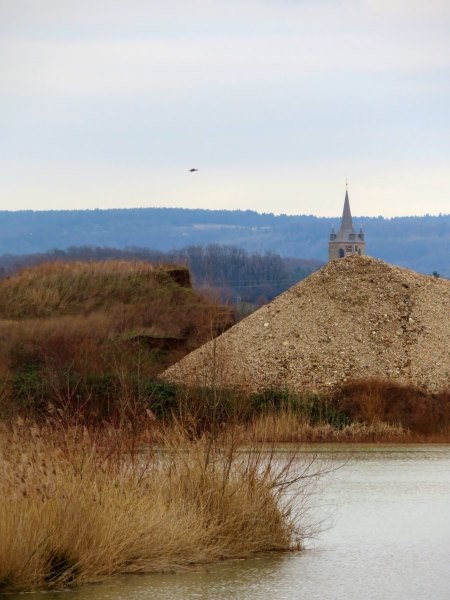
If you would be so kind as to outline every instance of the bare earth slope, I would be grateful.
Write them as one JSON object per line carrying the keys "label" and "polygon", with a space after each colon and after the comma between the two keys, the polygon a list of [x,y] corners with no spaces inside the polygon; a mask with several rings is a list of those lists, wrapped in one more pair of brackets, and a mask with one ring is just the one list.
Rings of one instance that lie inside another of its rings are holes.
{"label": "bare earth slope", "polygon": [[329,390],[347,380],[376,376],[395,378],[400,382],[411,383],[433,393],[450,386],[450,281],[418,274],[369,257],[354,256],[333,261],[239,323],[215,340],[200,347],[164,372],[162,378],[169,381],[194,385],[210,385],[213,381],[222,386],[245,386],[249,391],[280,387],[295,390]]}

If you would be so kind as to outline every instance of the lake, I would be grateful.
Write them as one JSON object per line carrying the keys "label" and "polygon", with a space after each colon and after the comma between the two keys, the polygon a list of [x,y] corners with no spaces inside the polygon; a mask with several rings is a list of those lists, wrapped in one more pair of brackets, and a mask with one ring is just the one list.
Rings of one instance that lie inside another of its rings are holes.
{"label": "lake", "polygon": [[[314,449],[328,466],[338,467],[322,478],[312,497],[312,521],[321,524],[321,531],[312,539],[307,540],[303,552],[229,562],[183,573],[122,577],[102,584],[85,586],[66,593],[65,598],[77,600],[168,600],[183,599],[246,600],[264,598],[275,600],[368,600],[381,599],[410,600],[450,600],[450,445],[365,445],[361,446],[319,446]],[[59,592],[32,595],[41,600],[62,599]],[[308,455],[308,448],[299,453],[299,460]]]}

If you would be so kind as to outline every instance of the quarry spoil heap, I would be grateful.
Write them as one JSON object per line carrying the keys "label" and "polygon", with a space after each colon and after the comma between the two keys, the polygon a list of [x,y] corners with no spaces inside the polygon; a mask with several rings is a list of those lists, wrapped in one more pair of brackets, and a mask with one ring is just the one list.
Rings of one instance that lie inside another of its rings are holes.
{"label": "quarry spoil heap", "polygon": [[450,386],[450,281],[420,274],[365,256],[351,256],[330,263],[276,298],[214,340],[202,346],[165,371],[161,377],[167,381],[192,385],[239,386],[251,391],[273,388],[283,388],[298,391],[330,391],[346,381],[370,377],[381,377],[415,385],[429,392],[442,391]]}

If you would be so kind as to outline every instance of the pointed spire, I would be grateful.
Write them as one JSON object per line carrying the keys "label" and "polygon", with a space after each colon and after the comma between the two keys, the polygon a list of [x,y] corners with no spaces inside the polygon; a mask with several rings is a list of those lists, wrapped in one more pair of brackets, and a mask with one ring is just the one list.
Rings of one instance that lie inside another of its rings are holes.
{"label": "pointed spire", "polygon": [[346,192],[344,206],[340,228],[340,232],[349,231],[347,230],[353,231],[352,217],[350,209],[350,205],[349,200],[348,191],[346,188]]}

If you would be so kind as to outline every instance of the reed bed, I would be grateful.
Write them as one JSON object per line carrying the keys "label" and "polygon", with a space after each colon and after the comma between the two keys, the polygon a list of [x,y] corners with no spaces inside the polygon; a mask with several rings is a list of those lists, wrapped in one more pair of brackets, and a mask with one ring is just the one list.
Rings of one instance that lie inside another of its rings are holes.
{"label": "reed bed", "polygon": [[0,592],[54,588],[99,581],[118,574],[179,570],[197,564],[273,551],[285,551],[300,547],[304,533],[299,518],[286,499],[286,488],[297,482],[304,494],[306,482],[311,478],[311,463],[293,473],[291,460],[277,466],[272,456],[258,452],[238,453],[232,432],[222,436],[221,442],[214,435],[191,440],[179,426],[159,436],[158,444],[138,446],[143,441],[127,430],[109,429],[93,431],[78,427],[58,428],[20,423],[0,431]]}
{"label": "reed bed", "polygon": [[362,422],[355,422],[339,427],[334,426],[328,423],[320,423],[312,424],[306,421],[302,415],[288,410],[284,410],[274,413],[270,413],[257,416],[246,427],[241,429],[241,440],[249,439],[257,443],[300,443],[321,442],[325,443],[332,442],[354,443],[375,442],[403,442],[412,440],[412,433],[400,425],[383,422],[366,423]]}

